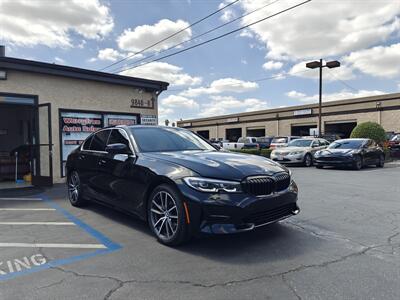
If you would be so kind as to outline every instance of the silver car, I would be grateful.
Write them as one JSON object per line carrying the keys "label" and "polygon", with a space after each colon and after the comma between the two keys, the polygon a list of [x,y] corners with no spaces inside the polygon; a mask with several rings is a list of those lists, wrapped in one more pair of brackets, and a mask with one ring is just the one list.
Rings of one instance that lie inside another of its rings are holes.
{"label": "silver car", "polygon": [[272,151],[271,154],[271,159],[278,162],[283,163],[303,164],[304,166],[308,167],[312,166],[314,157],[314,153],[318,151],[326,148],[329,144],[327,140],[319,138],[302,138],[300,139],[295,139],[288,143],[287,147],[280,148]]}

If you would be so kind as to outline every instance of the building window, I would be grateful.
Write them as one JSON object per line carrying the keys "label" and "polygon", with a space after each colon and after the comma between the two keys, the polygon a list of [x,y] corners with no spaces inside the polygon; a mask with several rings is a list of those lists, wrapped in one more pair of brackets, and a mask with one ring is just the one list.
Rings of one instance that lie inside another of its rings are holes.
{"label": "building window", "polygon": [[93,112],[67,111],[62,110],[60,113],[60,124],[61,146],[60,144],[61,152],[61,176],[65,178],[65,167],[68,156],[71,152],[84,142],[87,137],[92,133],[104,127],[110,126],[125,125],[129,126],[138,124],[139,116],[138,114],[114,114]]}

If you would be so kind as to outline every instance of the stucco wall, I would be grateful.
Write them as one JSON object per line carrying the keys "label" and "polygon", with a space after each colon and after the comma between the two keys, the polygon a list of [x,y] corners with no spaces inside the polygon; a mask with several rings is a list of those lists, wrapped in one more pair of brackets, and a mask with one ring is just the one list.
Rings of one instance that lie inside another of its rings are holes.
{"label": "stucco wall", "polygon": [[99,111],[115,112],[136,113],[150,115],[157,115],[157,100],[153,109],[130,108],[131,103],[130,99],[134,98],[151,99],[152,93],[142,92],[141,94],[133,87],[105,83],[93,81],[75,79],[49,75],[16,71],[7,71],[7,80],[0,80],[0,92],[7,93],[37,95],[40,103],[51,103],[52,107],[52,121],[53,155],[53,162],[54,182],[61,182],[60,161],[59,128],[59,109],[75,109]]}

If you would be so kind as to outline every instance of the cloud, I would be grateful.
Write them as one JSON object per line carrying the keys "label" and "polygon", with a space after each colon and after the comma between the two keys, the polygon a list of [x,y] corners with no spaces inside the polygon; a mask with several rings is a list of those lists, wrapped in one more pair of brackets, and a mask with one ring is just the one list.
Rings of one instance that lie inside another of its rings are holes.
{"label": "cloud", "polygon": [[350,53],[350,54],[343,59],[350,64],[355,68],[366,74],[378,77],[393,78],[400,75],[400,70],[399,66],[400,58],[400,43],[387,46],[379,46]]}
{"label": "cloud", "polygon": [[[120,49],[127,51],[131,51],[136,52],[141,50],[189,26],[187,22],[182,20],[172,21],[168,19],[163,19],[152,25],[144,25],[138,26],[132,29],[127,29],[117,38],[117,42]],[[162,50],[189,39],[192,35],[192,30],[189,28],[179,34],[149,49],[148,51],[158,51]]]}
{"label": "cloud", "polygon": [[231,113],[240,112],[246,111],[246,112],[259,110],[268,108],[268,106],[266,101],[254,98],[240,99],[230,96],[211,96],[212,101],[201,106],[201,111],[199,114],[200,117],[205,117],[219,115],[223,115]]}
{"label": "cloud", "polygon": [[262,67],[266,70],[277,70],[282,68],[283,64],[282,62],[276,61],[271,61],[273,60],[269,61],[265,63],[264,63]]}
{"label": "cloud", "polygon": [[194,97],[205,94],[207,95],[218,94],[226,92],[232,92],[239,93],[251,91],[256,89],[259,87],[257,83],[248,81],[243,81],[238,79],[232,78],[222,78],[212,82],[209,87],[189,88],[188,90],[181,92],[181,96]]}
{"label": "cloud", "polygon": [[176,95],[171,95],[161,100],[162,105],[167,107],[180,108],[198,109],[199,105],[195,100],[187,98],[182,96]]}
{"label": "cloud", "polygon": [[306,94],[293,90],[291,91],[286,93],[287,96],[291,98],[298,99],[306,97]]}
{"label": "cloud", "polygon": [[[373,46],[385,41],[398,32],[400,25],[398,17],[400,13],[400,6],[398,1],[345,1],[313,1],[286,13],[277,16],[270,20],[255,25],[250,28],[257,38],[261,42],[267,47],[267,57],[274,60],[291,59],[312,59],[322,57],[331,57]],[[265,9],[245,17],[242,23],[247,24],[277,12],[294,4],[293,2],[281,1]],[[247,13],[269,2],[269,0],[259,1],[245,0],[241,1],[243,9]]]}
{"label": "cloud", "polygon": [[[225,9],[224,9],[223,13],[220,17],[220,20],[224,22],[226,22],[230,21],[236,17],[236,14],[233,9],[227,8]],[[225,1],[221,3],[220,2],[218,9],[220,9],[224,7],[231,2],[229,1]]]}
{"label": "cloud", "polygon": [[[365,97],[385,94],[386,92],[378,90],[360,90],[356,92],[352,92],[345,90],[341,90],[343,91],[333,93],[323,94],[322,97],[322,101],[325,102],[355,98]],[[318,102],[319,98],[318,93],[312,96],[308,96],[303,93],[299,92],[293,90],[285,94],[291,98],[297,99],[303,102]]]}
{"label": "cloud", "polygon": [[65,60],[61,58],[56,56],[54,59],[54,61],[58,64],[64,64],[67,62]]}
{"label": "cloud", "polygon": [[169,108],[165,108],[161,106],[159,106],[158,109],[158,116],[161,123],[161,118],[166,118],[171,114],[173,113],[173,109]]}
{"label": "cloud", "polygon": [[155,62],[145,65],[132,69],[124,71],[120,74],[129,76],[145,78],[169,82],[170,84],[180,86],[185,86],[196,85],[201,83],[202,79],[201,77],[195,77],[183,72],[183,68],[170,64],[163,62]]}
{"label": "cloud", "polygon": [[[337,81],[339,77],[339,79],[344,80],[348,80],[356,78],[353,73],[353,69],[350,65],[346,64],[342,64],[339,68],[335,68],[331,69],[325,68],[323,70],[323,81]],[[319,73],[318,69],[306,69],[306,61],[302,61],[292,66],[288,73],[291,75],[298,77],[314,79],[319,79]]]}
{"label": "cloud", "polygon": [[97,57],[100,60],[106,60],[114,62],[124,56],[116,50],[111,48],[107,48],[99,50]]}
{"label": "cloud", "polygon": [[49,1],[0,0],[0,39],[15,45],[33,46],[38,45],[45,45],[51,47],[72,47],[71,34],[76,33],[88,39],[101,39],[113,30],[114,23],[110,13],[109,7],[101,3],[97,0],[77,0],[73,1],[67,0]]}

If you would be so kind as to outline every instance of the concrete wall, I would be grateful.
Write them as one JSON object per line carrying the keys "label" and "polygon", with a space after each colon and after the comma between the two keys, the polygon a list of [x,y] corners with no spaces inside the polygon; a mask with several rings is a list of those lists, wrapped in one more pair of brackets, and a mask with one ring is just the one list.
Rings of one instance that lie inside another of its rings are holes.
{"label": "concrete wall", "polygon": [[140,95],[134,87],[110,84],[100,82],[84,80],[41,74],[16,71],[9,70],[7,73],[7,80],[0,80],[0,92],[8,93],[37,95],[40,103],[51,103],[52,107],[52,135],[54,147],[53,148],[53,162],[54,182],[62,182],[60,170],[59,120],[59,109],[76,109],[98,111],[136,113],[151,115],[158,115],[157,108],[157,101],[154,109],[131,108],[131,98],[151,99],[151,93],[144,92]]}
{"label": "concrete wall", "polygon": [[[189,129],[194,131],[203,130],[210,130],[210,138],[226,138],[225,131],[228,128],[241,128],[244,136],[248,127],[265,127],[266,135],[271,135],[275,136],[280,135],[290,135],[292,125],[309,125],[313,124],[317,125],[318,121],[318,117],[310,117],[308,118],[265,121],[227,124],[215,126],[216,125],[210,126],[192,127]],[[322,119],[322,132],[325,132],[325,122],[338,122],[347,121],[351,122],[354,121],[358,123],[369,121],[380,123],[384,127],[386,131],[391,131],[400,132],[400,110],[390,110],[386,111],[380,111],[361,113],[325,116]],[[218,126],[218,132],[216,129]]]}

